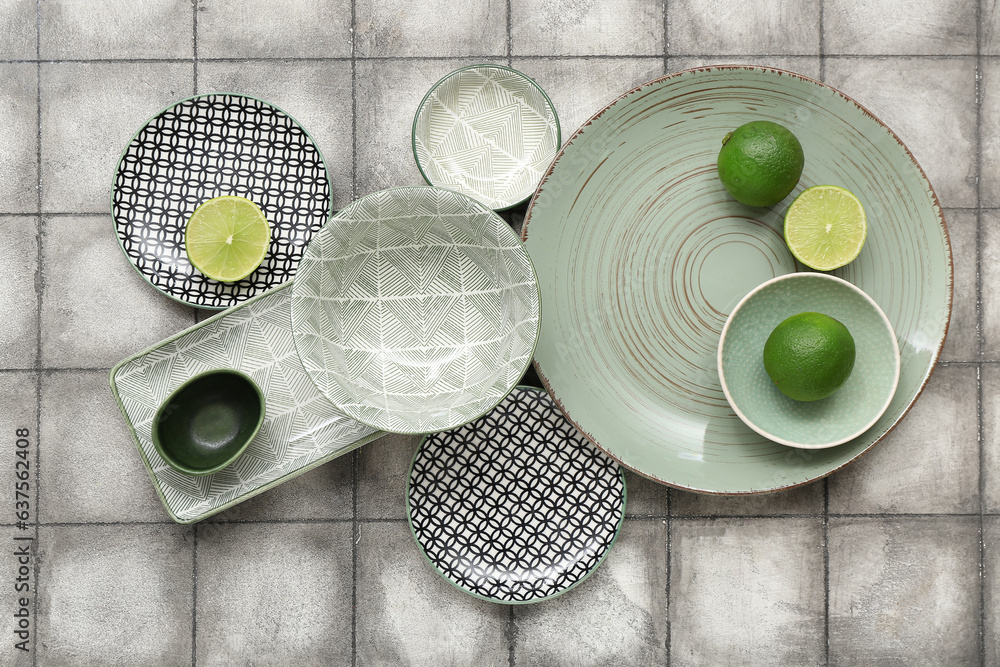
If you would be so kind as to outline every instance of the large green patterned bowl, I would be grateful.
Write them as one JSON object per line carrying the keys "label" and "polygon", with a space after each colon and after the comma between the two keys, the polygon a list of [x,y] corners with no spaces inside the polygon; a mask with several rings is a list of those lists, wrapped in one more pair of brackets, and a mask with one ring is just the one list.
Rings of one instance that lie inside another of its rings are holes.
{"label": "large green patterned bowl", "polygon": [[433,187],[398,187],[364,196],[339,212],[314,237],[304,254],[292,287],[291,318],[295,347],[307,373],[322,394],[347,415],[364,424],[396,433],[426,433],[450,429],[474,420],[497,405],[509,393],[527,369],[539,331],[539,295],[533,268],[522,244],[508,224],[493,211],[465,195]]}
{"label": "large green patterned bowl", "polygon": [[[925,386],[941,350],[951,311],[952,267],[947,229],[932,187],[899,138],[860,105],[836,90],[796,74],[767,68],[731,66],[686,70],[649,83],[622,96],[589,120],[569,139],[536,190],[525,219],[523,237],[538,274],[543,317],[535,361],[539,375],[565,413],[592,441],[629,468],[662,483],[698,491],[733,494],[777,490],[809,482],[837,470],[865,452],[902,419]],[[857,260],[833,273],[860,287],[882,307],[896,332],[901,352],[901,373],[897,391],[883,416],[862,435],[836,448],[807,451],[782,446],[754,432],[738,418],[723,395],[716,367],[716,350],[726,317],[745,294],[768,279],[799,270],[782,238],[782,218],[789,202],[806,186],[831,183],[852,190],[865,206],[869,221],[868,241]],[[725,133],[752,119],[772,120],[788,127],[804,145],[805,166],[800,183],[785,201],[770,209],[750,208],[730,198],[716,176],[716,159]]]}

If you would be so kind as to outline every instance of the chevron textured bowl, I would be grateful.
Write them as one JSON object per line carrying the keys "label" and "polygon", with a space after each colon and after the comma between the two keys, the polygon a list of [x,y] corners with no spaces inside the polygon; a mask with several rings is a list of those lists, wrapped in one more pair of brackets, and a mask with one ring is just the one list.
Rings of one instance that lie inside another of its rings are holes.
{"label": "chevron textured bowl", "polygon": [[532,79],[513,69],[497,65],[474,65],[456,70],[435,84],[422,101],[415,115],[412,134],[414,155],[419,169],[429,184],[459,191],[495,210],[510,208],[526,201],[534,191],[560,146],[560,126],[552,102]]}
{"label": "chevron textured bowl", "polygon": [[513,389],[528,367],[538,335],[540,301],[534,269],[517,235],[496,213],[463,194],[431,187],[402,187],[369,194],[339,212],[316,235],[305,252],[292,288],[291,318],[294,341],[303,366],[321,393],[350,418],[382,430],[401,433],[426,433],[449,429],[470,422],[496,406]]}

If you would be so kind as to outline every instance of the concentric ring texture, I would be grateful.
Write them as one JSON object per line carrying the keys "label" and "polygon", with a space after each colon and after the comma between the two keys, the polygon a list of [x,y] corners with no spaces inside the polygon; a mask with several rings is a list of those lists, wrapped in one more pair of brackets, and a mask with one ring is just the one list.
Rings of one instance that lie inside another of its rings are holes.
{"label": "concentric ring texture", "polygon": [[[755,67],[717,67],[680,72],[632,90],[592,118],[565,145],[537,190],[526,216],[523,235],[538,274],[544,314],[535,359],[540,376],[569,418],[594,442],[631,469],[660,482],[687,489],[719,493],[749,493],[787,488],[822,477],[858,457],[897,423],[918,397],[939,355],[950,316],[952,279],[950,243],[937,199],[919,166],[894,134],[858,104],[832,88],[789,72]],[[726,402],[716,370],[716,349],[727,315],[750,289],[778,275],[806,268],[795,263],[782,238],[782,219],[787,206],[806,186],[836,184],[854,192],[866,207],[869,223],[868,241],[856,261],[832,273],[860,287],[881,306],[895,329],[901,347],[902,371],[898,389],[887,411],[869,431],[842,446],[804,453],[766,440],[741,422]],[[802,180],[785,201],[770,209],[750,208],[730,198],[716,176],[716,159],[725,133],[755,118],[787,126],[802,142],[806,158]]]}
{"label": "concentric ring texture", "polygon": [[549,99],[533,80],[513,69],[495,65],[477,65],[456,70],[436,84],[423,100],[415,117],[413,129],[413,149],[418,166],[430,184],[462,192],[496,210],[509,208],[525,201],[530,197],[559,147],[560,129],[555,111]]}
{"label": "concentric ring texture", "polygon": [[616,539],[624,515],[626,492],[622,468],[587,441],[563,416],[546,392],[533,388],[517,387],[493,410],[469,425],[427,436],[415,455],[407,485],[408,514],[413,535],[427,558],[444,578],[474,596],[502,603],[536,602],[557,595],[580,583],[598,567]]}
{"label": "concentric ring texture", "polygon": [[[142,276],[163,293],[179,301],[202,308],[227,308],[290,279],[308,242],[330,217],[331,191],[326,167],[320,152],[307,133],[285,112],[261,100],[234,94],[209,94],[183,100],[159,113],[136,133],[120,159],[113,184],[112,209],[116,232],[123,251]],[[184,246],[186,224],[196,208],[207,200],[224,194],[245,197],[260,207],[271,226],[271,241],[264,262],[247,279],[225,284],[207,277],[191,265]]]}
{"label": "concentric ring texture", "polygon": [[366,195],[338,213],[315,237],[304,254],[292,291],[292,323],[296,348],[312,381],[338,408],[361,423],[396,433],[424,433],[452,428],[476,418],[493,408],[516,384],[528,367],[537,337],[539,321],[538,287],[529,257],[511,227],[494,212],[465,195],[433,187],[401,187]]}

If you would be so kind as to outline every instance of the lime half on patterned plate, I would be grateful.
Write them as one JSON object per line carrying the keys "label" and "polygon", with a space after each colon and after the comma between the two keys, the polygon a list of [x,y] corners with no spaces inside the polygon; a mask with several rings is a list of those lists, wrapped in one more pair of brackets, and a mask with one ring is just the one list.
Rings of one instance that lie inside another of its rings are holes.
{"label": "lime half on patterned plate", "polygon": [[199,206],[192,215],[186,227],[185,241],[188,258],[197,269],[210,278],[224,282],[235,282],[248,276],[259,267],[267,253],[270,237],[270,225],[258,206],[246,198],[235,196],[221,196],[209,200]]}

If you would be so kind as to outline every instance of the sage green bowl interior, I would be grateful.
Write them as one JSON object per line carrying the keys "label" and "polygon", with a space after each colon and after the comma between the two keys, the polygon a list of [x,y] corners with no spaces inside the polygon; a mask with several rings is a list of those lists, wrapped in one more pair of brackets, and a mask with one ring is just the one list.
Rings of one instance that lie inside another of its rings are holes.
{"label": "sage green bowl interior", "polygon": [[[860,289],[837,277],[819,273],[804,272],[784,275],[766,282],[749,293],[733,310],[723,330],[718,349],[718,368],[723,391],[738,417],[756,432],[780,444],[807,449],[820,449],[842,444],[860,435],[873,425],[887,408],[897,387],[900,369],[899,349],[892,326],[879,306]],[[768,376],[763,364],[763,348],[770,334],[779,323],[792,315],[810,311],[826,314],[845,325],[855,341],[856,357],[852,373],[838,390],[824,399],[806,402],[793,400],[780,392]]]}
{"label": "sage green bowl interior", "polygon": [[248,375],[232,369],[218,369],[196,375],[179,386],[158,409],[153,421],[152,438],[156,450],[170,466],[181,472],[193,475],[207,475],[223,469],[238,458],[257,434],[264,420],[265,410],[264,396],[257,384]]}

